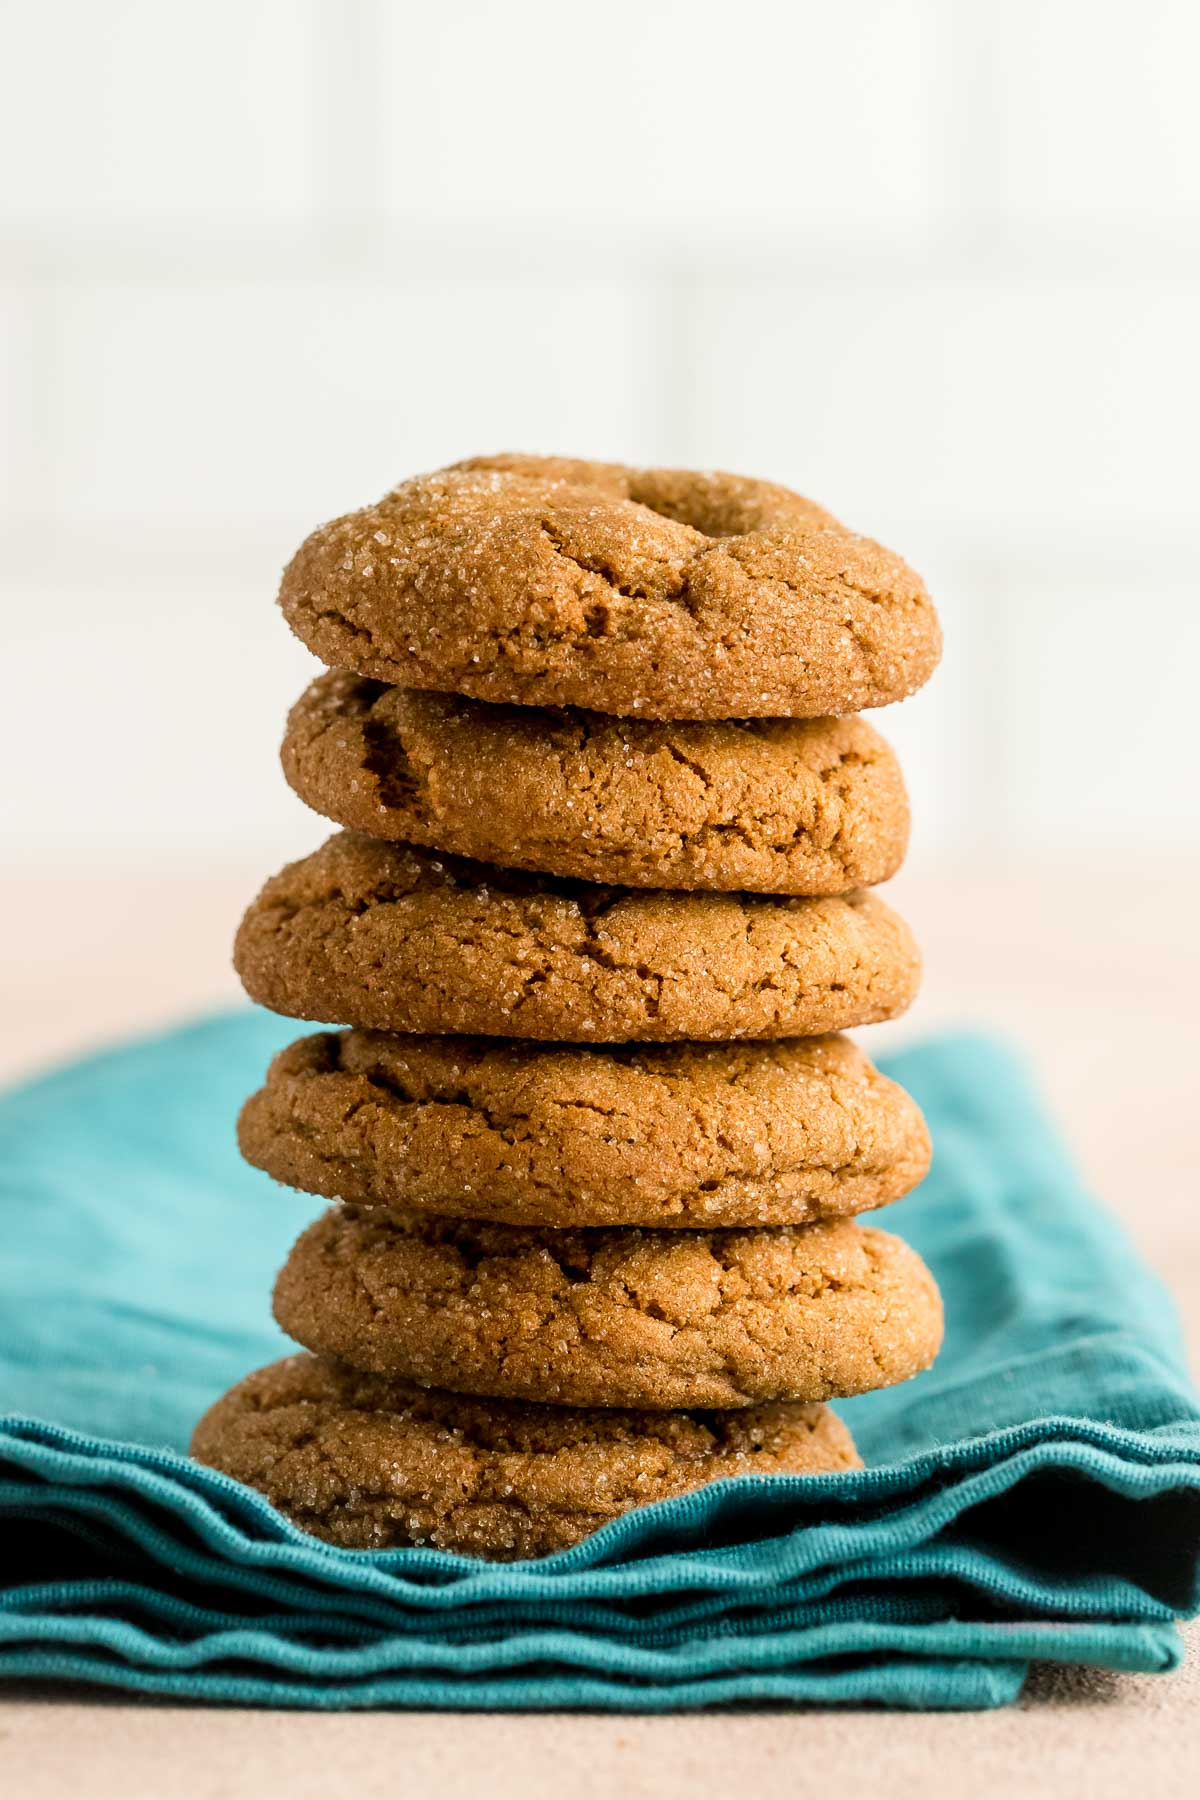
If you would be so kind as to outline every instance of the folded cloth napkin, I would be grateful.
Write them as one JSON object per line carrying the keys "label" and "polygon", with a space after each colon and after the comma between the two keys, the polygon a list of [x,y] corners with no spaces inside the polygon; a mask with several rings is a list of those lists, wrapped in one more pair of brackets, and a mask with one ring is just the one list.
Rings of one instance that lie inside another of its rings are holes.
{"label": "folded cloth napkin", "polygon": [[669,1709],[737,1700],[878,1703],[931,1708],[993,1706],[1014,1699],[1034,1658],[1163,1671],[1179,1661],[1176,1619],[1200,1606],[1200,1404],[1188,1382],[1170,1303],[1113,1221],[1084,1193],[1010,1055],[986,1039],[947,1038],[893,1057],[886,1066],[925,1107],[936,1147],[932,1175],[884,1221],[910,1238],[934,1268],[947,1304],[946,1346],[934,1370],[901,1387],[842,1405],[868,1467],[851,1475],[730,1481],[623,1517],[572,1550],[536,1562],[500,1566],[422,1548],[375,1553],[338,1551],[298,1532],[252,1491],[186,1460],[192,1422],[227,1384],[288,1348],[267,1317],[270,1279],[316,1202],[289,1195],[240,1162],[232,1141],[235,1110],[295,1026],[246,1010],[100,1055],[0,1097],[0,1513],[0,1676],[70,1679],[196,1699],[332,1708],[370,1706]]}

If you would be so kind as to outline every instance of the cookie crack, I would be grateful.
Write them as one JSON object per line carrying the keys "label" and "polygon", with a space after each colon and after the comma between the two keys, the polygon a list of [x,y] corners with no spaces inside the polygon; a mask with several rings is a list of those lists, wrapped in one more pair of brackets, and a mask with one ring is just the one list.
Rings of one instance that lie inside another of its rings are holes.
{"label": "cookie crack", "polygon": [[[673,571],[667,559],[658,559],[655,568],[670,572],[666,584],[651,586],[642,581],[625,581],[610,561],[599,555],[587,555],[570,548],[557,528],[544,518],[539,522],[542,536],[557,557],[583,574],[591,575],[604,582],[611,592],[620,598],[654,602],[663,601],[680,604],[690,611],[690,576],[686,570]],[[602,607],[584,621],[589,636],[606,636],[610,622]]]}

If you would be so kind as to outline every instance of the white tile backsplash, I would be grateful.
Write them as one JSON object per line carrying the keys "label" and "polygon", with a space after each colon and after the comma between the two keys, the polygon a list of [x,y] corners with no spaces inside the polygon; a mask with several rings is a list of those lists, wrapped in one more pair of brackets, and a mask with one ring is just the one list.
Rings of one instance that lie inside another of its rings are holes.
{"label": "white tile backsplash", "polygon": [[396,221],[431,218],[471,225],[501,215],[517,229],[546,222],[575,242],[583,238],[600,267],[614,242],[653,234],[677,245],[716,237],[781,239],[802,232],[842,245],[868,233],[895,241],[928,230],[942,201],[944,157],[938,122],[944,79],[939,0],[882,0],[835,8],[814,1],[740,0],[735,8],[687,0],[610,0],[601,8],[571,9],[549,0],[500,7],[485,0],[416,8],[382,2],[380,71],[385,204]]}
{"label": "white tile backsplash", "polygon": [[168,589],[129,585],[100,570],[87,581],[22,582],[11,588],[13,620],[5,633],[5,735],[21,752],[21,779],[8,783],[4,853],[7,861],[62,862],[80,853],[99,871],[111,864],[222,866],[250,852],[261,856],[263,870],[318,843],[329,830],[292,796],[279,769],[278,750],[287,709],[317,668],[272,604],[273,593],[219,581],[196,585],[180,570]]}
{"label": "white tile backsplash", "polygon": [[915,806],[913,862],[1111,849],[1143,869],[1148,852],[1200,846],[1200,762],[1188,713],[1200,651],[1195,421],[1200,414],[1200,112],[1193,99],[1200,10],[1180,0],[1143,0],[1137,9],[1078,0],[1015,0],[1005,9],[934,0],[795,1],[615,0],[600,10],[529,0],[414,7],[395,0],[214,0],[201,13],[135,0],[0,0],[0,552],[5,570],[6,753],[24,772],[7,794],[5,856],[33,861],[76,842],[96,861],[218,859],[260,846],[264,866],[321,834],[286,794],[274,758],[282,717],[308,666],[272,607],[279,567],[305,530],[409,473],[479,449],[514,447],[734,467],[792,482],[903,552],[926,577],[947,621],[947,659],[927,691],[878,720],[902,753]]}
{"label": "white tile backsplash", "polygon": [[1131,567],[1122,581],[1032,580],[1015,585],[1009,596],[1012,638],[1026,649],[1011,691],[1011,732],[1004,749],[1007,814],[1014,847],[1057,854],[1081,848],[1110,859],[1113,881],[1145,880],[1155,867],[1145,857],[1157,844],[1170,854],[1200,846],[1200,807],[1197,783],[1196,672],[1200,662],[1200,619],[1195,578],[1182,569],[1147,580]]}
{"label": "white tile backsplash", "polygon": [[858,527],[885,537],[901,521],[970,531],[986,542],[1021,533],[1108,534],[1192,517],[1195,487],[1194,422],[1200,410],[1200,364],[1196,352],[1200,282],[1084,278],[885,274],[874,287],[857,280],[716,280],[693,293],[688,331],[692,356],[705,372],[690,401],[700,459],[765,470],[823,496]]}
{"label": "white tile backsplash", "polygon": [[0,57],[0,222],[85,240],[124,239],[134,227],[176,238],[194,231],[242,234],[257,223],[303,218],[312,209],[316,163],[312,124],[320,115],[321,79],[314,28],[319,0],[207,0],[203,7],[184,9],[155,0],[8,0],[3,13],[5,48]]}
{"label": "white tile backsplash", "polygon": [[1139,0],[1138,6],[1097,4],[1097,0],[1007,0],[1004,6],[963,7],[961,29],[975,29],[987,68],[990,105],[980,128],[994,133],[995,195],[980,197],[1016,230],[1040,229],[1079,237],[1118,233],[1131,253],[1154,236],[1200,243],[1196,188],[1200,157],[1200,110],[1196,103],[1197,70],[1200,65],[1200,10],[1192,0]]}
{"label": "white tile backsplash", "polygon": [[621,281],[496,276],[468,283],[421,274],[409,279],[216,282],[209,285],[97,284],[72,290],[64,314],[58,433],[61,451],[58,503],[85,520],[154,518],[209,529],[224,521],[278,520],[300,533],[332,514],[373,499],[402,476],[481,449],[586,447],[597,455],[639,454],[653,425],[650,307],[639,287]]}

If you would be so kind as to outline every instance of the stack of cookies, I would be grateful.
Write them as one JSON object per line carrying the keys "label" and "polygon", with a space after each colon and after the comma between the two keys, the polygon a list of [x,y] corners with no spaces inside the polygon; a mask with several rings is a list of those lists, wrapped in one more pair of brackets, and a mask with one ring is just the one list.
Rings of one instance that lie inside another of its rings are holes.
{"label": "stack of cookies", "polygon": [[275,1316],[306,1352],[253,1374],[212,1407],[195,1431],[194,1454],[258,1488],[305,1529],[352,1548],[422,1543],[501,1559],[564,1548],[628,1508],[734,1475],[824,1473],[858,1465],[848,1432],[824,1402],[902,1381],[928,1366],[941,1342],[941,1307],[930,1272],[903,1242],[854,1218],[910,1191],[928,1167],[929,1140],[917,1105],[839,1032],[901,1013],[917,990],[919,959],[907,927],[870,889],[899,867],[909,829],[905,791],[892,751],[858,711],[902,698],[929,677],[940,651],[938,620],[922,583],[902,561],[787,489],[730,476],[505,455],[418,478],[311,536],[285,573],[281,601],[292,628],[329,667],[292,710],[282,755],[289,782],[342,831],[268,882],[241,924],[234,960],[250,996],[285,1015],[349,1027],[304,1037],[278,1056],[239,1124],[243,1154],[280,1181],[334,1202],[297,1242],[275,1286]]}

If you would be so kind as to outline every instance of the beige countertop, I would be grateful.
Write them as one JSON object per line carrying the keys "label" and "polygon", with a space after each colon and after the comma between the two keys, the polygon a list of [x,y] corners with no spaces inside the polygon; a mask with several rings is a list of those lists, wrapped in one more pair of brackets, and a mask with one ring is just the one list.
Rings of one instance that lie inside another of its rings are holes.
{"label": "beige countertop", "polygon": [[[22,1800],[74,1795],[232,1800],[243,1795],[427,1794],[684,1796],[742,1786],[757,1793],[831,1791],[842,1800],[877,1792],[882,1779],[897,1796],[937,1787],[979,1796],[1054,1793],[1167,1795],[1194,1791],[1200,1762],[1200,1633],[1191,1629],[1188,1666],[1173,1678],[1114,1677],[1038,1669],[1019,1706],[996,1714],[932,1715],[761,1710],[655,1718],[589,1715],[290,1714],[171,1706],[57,1691],[0,1690],[0,1768],[15,1773]],[[1200,1232],[1196,1225],[1200,936],[1194,926],[1197,868],[1164,869],[1154,884],[1122,885],[1102,867],[904,875],[888,891],[913,922],[928,956],[925,990],[910,1020],[869,1033],[871,1049],[950,1024],[981,1023],[1023,1043],[1095,1192],[1122,1216],[1145,1256],[1168,1277],[1186,1316],[1194,1366],[1200,1365]],[[262,872],[237,870],[195,878],[15,876],[2,884],[0,1077],[10,1078],[115,1036],[237,998],[227,959],[233,924]]]}

